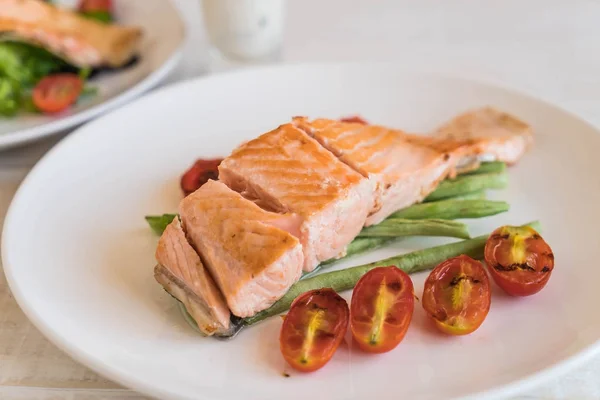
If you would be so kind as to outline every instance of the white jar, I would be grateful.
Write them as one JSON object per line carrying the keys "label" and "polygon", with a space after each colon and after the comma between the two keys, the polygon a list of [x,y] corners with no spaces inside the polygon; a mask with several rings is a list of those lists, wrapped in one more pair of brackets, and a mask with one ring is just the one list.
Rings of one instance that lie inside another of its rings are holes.
{"label": "white jar", "polygon": [[282,47],[284,23],[284,0],[202,0],[205,25],[211,45],[217,48],[224,58],[240,62],[253,62],[268,61],[278,57]]}

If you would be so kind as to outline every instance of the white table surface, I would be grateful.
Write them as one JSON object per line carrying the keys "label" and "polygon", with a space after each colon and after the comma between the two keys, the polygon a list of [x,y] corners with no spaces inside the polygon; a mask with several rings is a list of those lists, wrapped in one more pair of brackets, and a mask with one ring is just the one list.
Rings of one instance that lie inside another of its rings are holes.
{"label": "white table surface", "polygon": [[[285,62],[374,60],[381,61],[399,61],[415,68],[444,71],[452,74],[496,82],[523,90],[558,104],[600,127],[600,0],[510,0],[496,1],[456,0],[450,1],[428,0],[289,0],[284,57]],[[104,379],[71,359],[46,340],[28,321],[16,304],[7,286],[4,275],[0,273],[0,400],[50,400],[147,399],[143,396]],[[600,356],[565,376],[522,394],[518,399],[600,399]],[[13,195],[20,182],[37,160],[63,136],[0,154],[0,216],[2,220]],[[180,8],[188,26],[189,37],[182,63],[168,81],[173,82],[204,73],[206,43],[198,0],[174,0]]]}

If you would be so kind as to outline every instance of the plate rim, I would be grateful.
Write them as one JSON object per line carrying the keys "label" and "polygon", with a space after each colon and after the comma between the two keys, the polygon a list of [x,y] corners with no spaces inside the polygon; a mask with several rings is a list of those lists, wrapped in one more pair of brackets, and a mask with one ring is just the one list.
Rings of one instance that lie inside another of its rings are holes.
{"label": "plate rim", "polygon": [[[473,83],[498,90],[507,91],[556,110],[583,123],[600,135],[600,128],[585,118],[560,105],[528,91],[501,82],[488,79],[470,78],[453,73],[436,70],[424,70],[394,62],[308,62],[304,63],[285,63],[277,65],[258,66],[189,78],[160,88],[127,104],[122,108],[109,112],[85,125],[78,128],[70,135],[63,139],[40,159],[23,180],[19,186],[7,210],[1,236],[0,249],[4,273],[9,287],[18,305],[29,320],[49,341],[75,360],[114,382],[133,390],[155,397],[166,398],[182,398],[176,394],[165,390],[129,373],[118,374],[118,368],[109,367],[82,349],[72,346],[52,330],[51,326],[46,324],[41,317],[28,303],[12,273],[13,267],[7,262],[11,237],[7,235],[12,229],[16,205],[23,194],[24,189],[42,168],[62,151],[63,147],[94,130],[86,127],[103,123],[103,119],[117,112],[127,113],[129,109],[145,102],[152,102],[154,97],[161,97],[188,85],[215,79],[228,79],[228,76],[261,73],[271,70],[318,68],[328,67],[347,68],[351,66],[368,69],[377,66],[393,66],[400,74],[411,74],[415,76],[430,76]],[[513,396],[565,374],[589,360],[600,352],[600,336],[594,342],[572,355],[549,365],[548,367],[505,384],[461,397],[462,400],[497,399]],[[198,399],[208,399],[206,396]]]}
{"label": "plate rim", "polygon": [[57,119],[50,122],[24,129],[17,130],[6,133],[0,135],[0,151],[56,135],[71,128],[77,128],[84,123],[128,103],[156,86],[168,76],[181,61],[185,43],[185,39],[188,35],[188,29],[178,8],[174,5],[173,0],[163,0],[173,11],[179,24],[179,36],[177,45],[163,63],[138,83],[128,88],[121,93],[101,103],[67,117]]}

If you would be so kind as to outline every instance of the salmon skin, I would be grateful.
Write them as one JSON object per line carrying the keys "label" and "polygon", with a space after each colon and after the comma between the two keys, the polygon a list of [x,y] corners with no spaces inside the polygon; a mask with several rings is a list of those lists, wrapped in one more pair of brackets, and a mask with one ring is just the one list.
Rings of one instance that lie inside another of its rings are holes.
{"label": "salmon skin", "polygon": [[266,209],[280,213],[293,213],[301,219],[296,235],[301,242],[304,255],[304,271],[312,271],[320,262],[343,255],[347,246],[361,230],[372,203],[372,187],[370,181],[339,160],[306,133],[291,124],[286,124],[242,145],[219,165],[219,179],[234,190],[255,201]]}
{"label": "salmon skin", "polygon": [[190,245],[187,240],[177,217],[167,226],[159,241],[156,252],[157,264],[154,271],[155,278],[163,287],[169,293],[183,304],[190,315],[194,318],[200,331],[207,336],[215,334],[224,334],[228,332],[230,327],[230,312],[219,290],[194,249]]}
{"label": "salmon skin", "polygon": [[228,306],[232,313],[239,317],[248,317],[267,308],[287,292],[290,286],[298,280],[302,272],[303,259],[302,248],[297,238],[288,232],[297,230],[298,218],[294,215],[279,214],[266,211],[227,187],[221,182],[211,180],[181,201],[179,209],[184,229],[190,242],[200,255],[226,300]]}

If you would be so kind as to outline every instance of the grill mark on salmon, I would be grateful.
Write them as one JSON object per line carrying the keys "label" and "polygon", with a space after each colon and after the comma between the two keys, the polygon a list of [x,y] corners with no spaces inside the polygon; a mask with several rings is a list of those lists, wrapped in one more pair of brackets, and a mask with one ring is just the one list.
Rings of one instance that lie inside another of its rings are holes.
{"label": "grill mark on salmon", "polygon": [[313,121],[300,117],[293,119],[294,124],[313,137],[324,147],[337,156],[342,161],[372,181],[375,190],[370,213],[365,223],[366,226],[377,224],[395,211],[421,201],[447,176],[452,165],[442,152],[412,141],[409,135],[402,131],[379,126],[342,122],[334,120],[318,119]]}
{"label": "grill mark on salmon", "polygon": [[234,190],[273,212],[293,212],[302,218],[299,235],[304,254],[304,271],[311,271],[321,262],[344,253],[346,247],[359,232],[369,211],[373,190],[369,181],[340,161],[328,151],[322,148],[319,143],[291,124],[285,124],[276,129],[242,145],[220,164],[219,171],[220,179]]}
{"label": "grill mark on salmon", "polygon": [[311,121],[303,117],[293,117],[293,124],[311,136],[342,161],[373,182],[374,196],[371,212],[366,221],[365,226],[377,224],[395,211],[421,201],[436,188],[444,178],[479,167],[480,161],[496,160],[515,163],[533,142],[533,136],[530,127],[514,117],[489,107],[463,113],[445,124],[431,136],[414,135],[380,126],[321,119]]}

